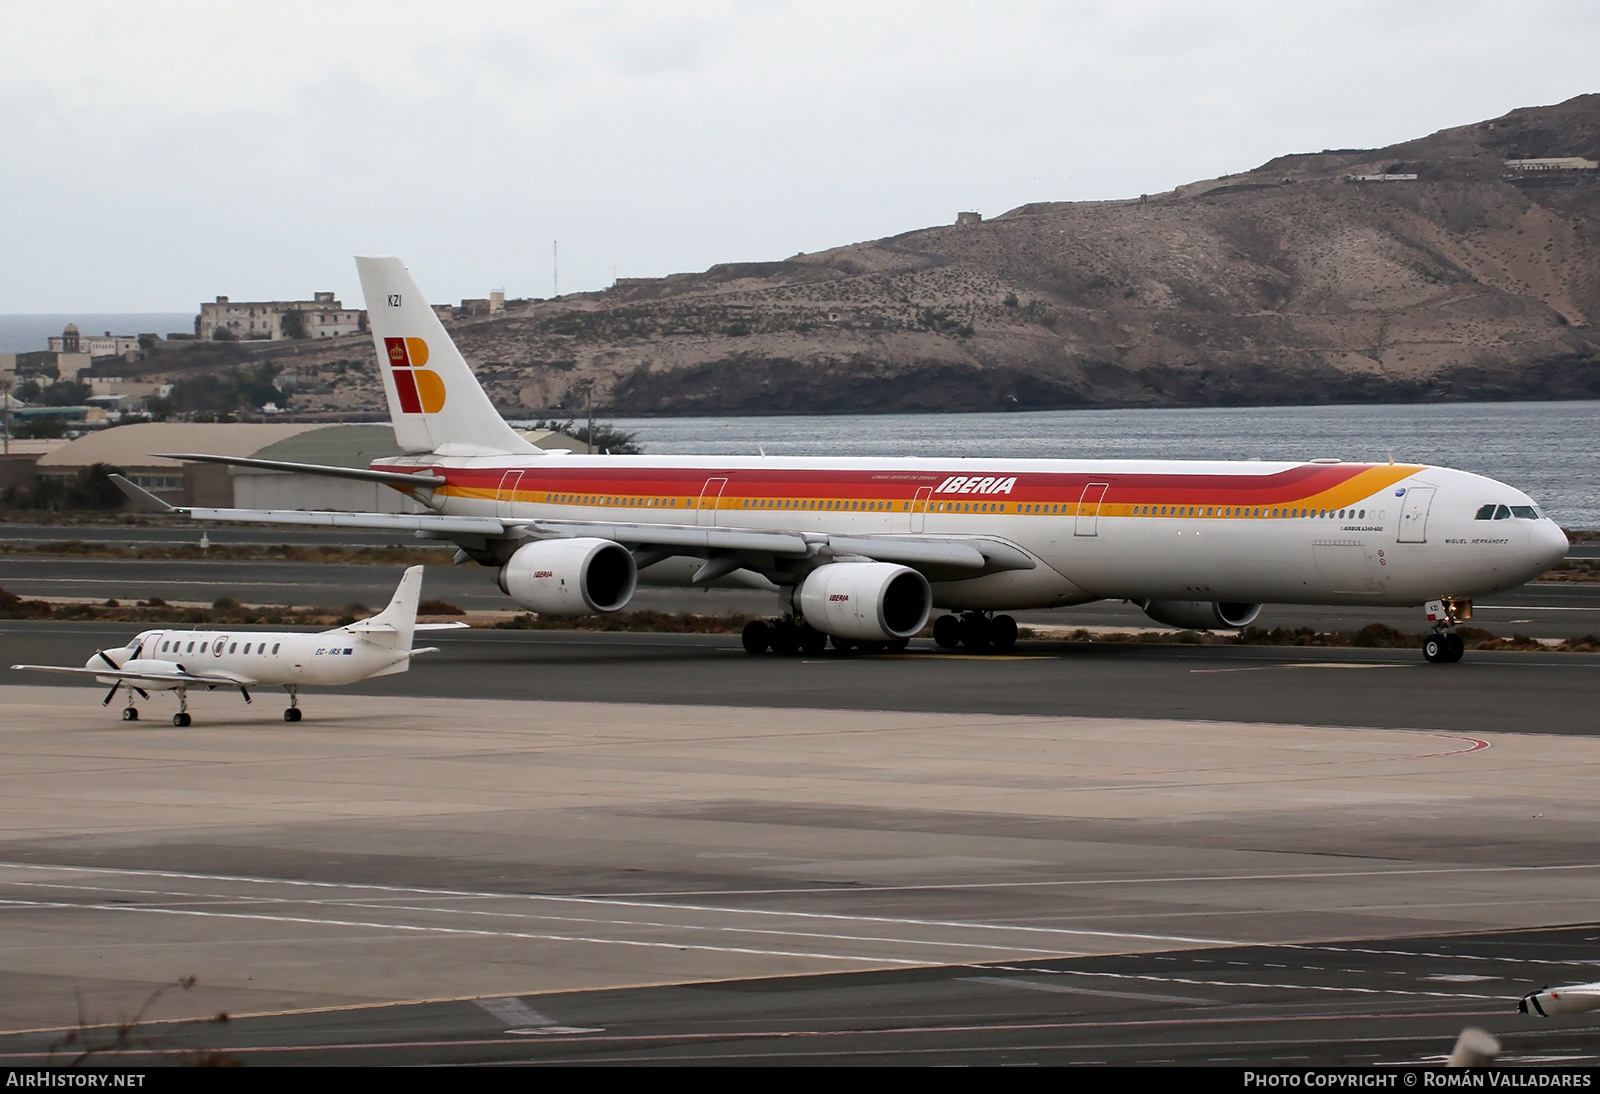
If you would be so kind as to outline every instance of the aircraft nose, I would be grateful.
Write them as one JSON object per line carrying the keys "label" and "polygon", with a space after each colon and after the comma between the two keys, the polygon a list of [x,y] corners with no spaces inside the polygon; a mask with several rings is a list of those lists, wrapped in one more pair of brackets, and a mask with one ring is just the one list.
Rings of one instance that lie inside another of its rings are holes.
{"label": "aircraft nose", "polygon": [[1553,566],[1563,558],[1569,548],[1569,542],[1564,532],[1553,520],[1541,520],[1535,524],[1529,538],[1529,550],[1530,562],[1536,562],[1542,567],[1541,572]]}

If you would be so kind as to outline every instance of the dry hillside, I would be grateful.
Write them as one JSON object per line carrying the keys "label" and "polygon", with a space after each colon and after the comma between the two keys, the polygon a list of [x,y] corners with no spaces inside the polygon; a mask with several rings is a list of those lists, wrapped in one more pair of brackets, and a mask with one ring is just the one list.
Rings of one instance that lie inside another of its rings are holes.
{"label": "dry hillside", "polygon": [[[610,414],[770,413],[1600,397],[1600,180],[1594,171],[1515,172],[1505,159],[1573,155],[1600,160],[1600,95],[1589,95],[1383,148],[1283,156],[1247,172],[1129,201],[1031,204],[975,225],[936,227],[777,262],[720,265],[702,273],[623,281],[608,291],[529,304],[498,319],[457,322],[452,331],[503,409],[517,414],[581,410],[583,385],[593,384],[596,408]],[[315,357],[294,365],[308,391],[297,403],[349,403],[360,390],[356,370],[321,384]],[[314,355],[365,360],[366,402],[377,402],[370,347],[346,343]],[[1416,181],[1351,182],[1347,175],[1417,174]]]}

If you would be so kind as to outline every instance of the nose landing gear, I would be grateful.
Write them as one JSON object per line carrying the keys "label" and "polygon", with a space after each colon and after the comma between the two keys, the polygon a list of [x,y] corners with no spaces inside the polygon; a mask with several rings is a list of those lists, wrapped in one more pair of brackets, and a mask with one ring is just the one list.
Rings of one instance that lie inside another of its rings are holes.
{"label": "nose landing gear", "polygon": [[1464,641],[1455,631],[1456,625],[1472,618],[1472,603],[1470,599],[1448,597],[1428,602],[1425,607],[1428,618],[1434,625],[1433,632],[1423,641],[1423,654],[1428,663],[1456,663],[1463,658],[1465,650]]}

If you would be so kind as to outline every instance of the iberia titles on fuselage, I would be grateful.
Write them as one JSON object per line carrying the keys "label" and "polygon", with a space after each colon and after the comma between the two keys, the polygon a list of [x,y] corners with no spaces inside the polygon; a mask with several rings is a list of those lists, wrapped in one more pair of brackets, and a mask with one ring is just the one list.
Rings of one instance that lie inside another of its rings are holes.
{"label": "iberia titles on fuselage", "polygon": [[376,461],[368,470],[314,469],[384,482],[409,493],[430,512],[413,515],[191,509],[194,518],[407,529],[456,542],[464,556],[498,569],[501,587],[520,605],[545,614],[616,611],[626,604],[638,581],[733,582],[776,591],[783,614],[756,641],[781,649],[831,635],[836,644],[900,643],[923,628],[934,606],[966,613],[946,634],[1003,638],[1015,625],[991,613],[1115,598],[1139,602],[1153,618],[1183,626],[1242,627],[1266,602],[1427,606],[1436,629],[1429,660],[1454,660],[1461,654],[1452,627],[1470,614],[1470,599],[1530,581],[1563,556],[1568,541],[1525,493],[1483,476],[1425,465],[1129,460],[587,456],[541,452],[504,423],[398,259],[362,257],[358,262],[401,457]]}

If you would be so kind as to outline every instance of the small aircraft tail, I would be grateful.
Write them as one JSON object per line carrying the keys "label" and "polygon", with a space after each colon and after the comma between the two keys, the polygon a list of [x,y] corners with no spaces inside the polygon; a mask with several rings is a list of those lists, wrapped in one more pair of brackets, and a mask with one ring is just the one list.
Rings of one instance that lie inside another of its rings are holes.
{"label": "small aircraft tail", "polygon": [[409,654],[414,636],[424,567],[418,564],[405,571],[388,606],[378,614],[343,629],[359,633],[364,640]]}
{"label": "small aircraft tail", "polygon": [[397,443],[406,454],[436,452],[447,455],[542,454],[504,421],[400,260],[392,257],[356,257],[357,265]]}

